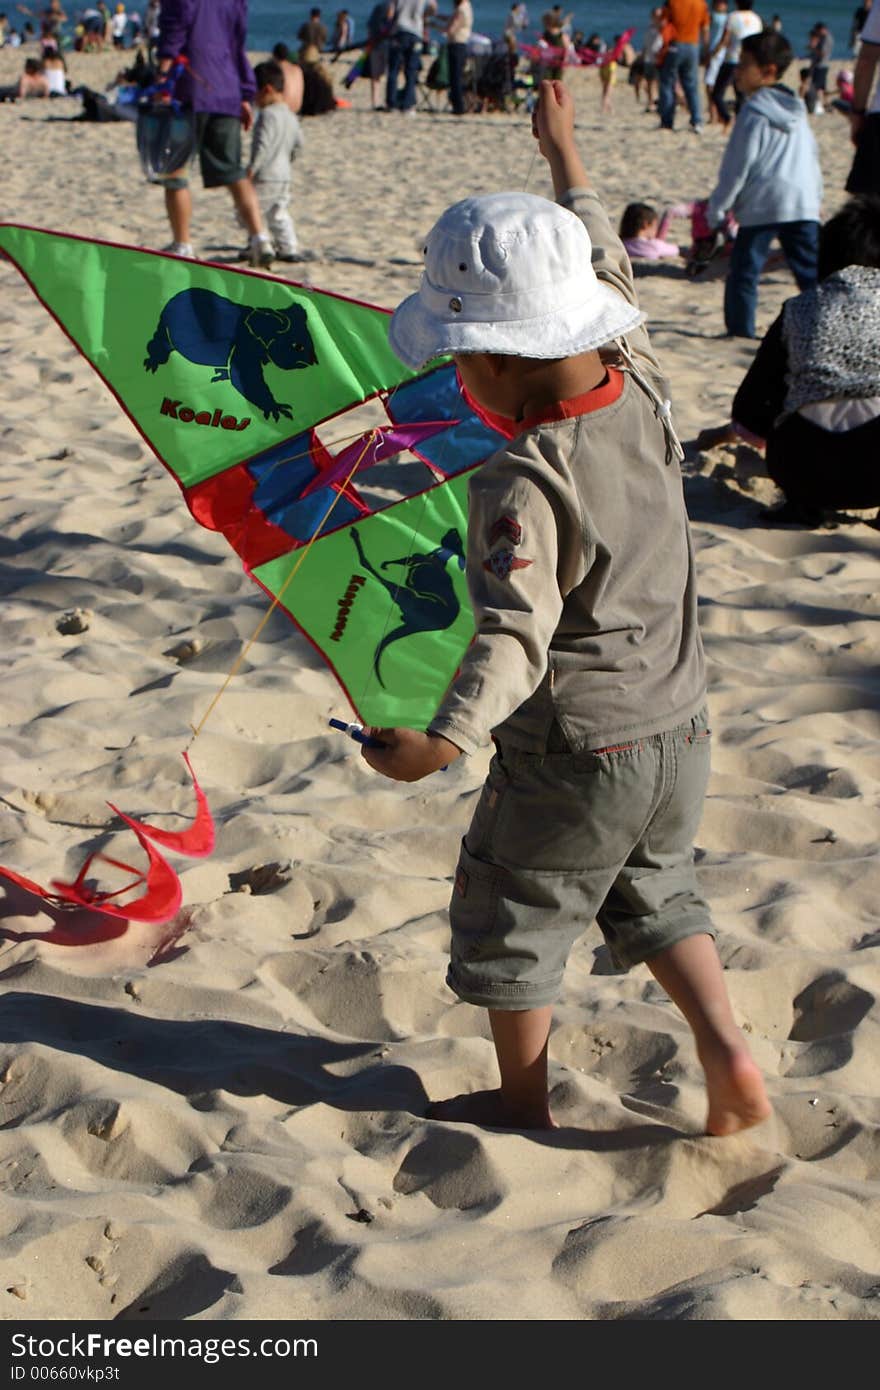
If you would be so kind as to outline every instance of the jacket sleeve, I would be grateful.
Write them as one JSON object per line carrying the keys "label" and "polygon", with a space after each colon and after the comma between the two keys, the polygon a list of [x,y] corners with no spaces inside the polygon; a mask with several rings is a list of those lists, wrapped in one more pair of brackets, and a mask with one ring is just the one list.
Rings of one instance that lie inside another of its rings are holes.
{"label": "jacket sleeve", "polygon": [[253,102],[256,95],[256,78],[247,55],[247,4],[241,3],[236,21],[235,36],[234,40],[236,47],[236,61],[238,69],[242,101]]}
{"label": "jacket sleeve", "polygon": [[267,132],[267,122],[261,110],[258,115],[253,129],[249,170],[252,177],[257,178],[267,163],[271,154]]}
{"label": "jacket sleeve", "polygon": [[757,128],[761,123],[750,121],[744,110],[738,117],[728,141],[721,164],[715,188],[710,196],[707,211],[707,219],[711,227],[717,227],[728,212],[734,210],[737,198],[751,174],[753,165],[759,155],[759,132]]}
{"label": "jacket sleeve", "polygon": [[498,471],[509,475],[470,488],[468,527],[467,580],[476,626],[475,636],[428,730],[453,741],[465,754],[473,753],[537,688],[547,672],[549,648],[561,616],[565,594],[582,580],[586,566],[580,525],[576,544],[566,543],[563,537],[572,524],[560,497],[544,481],[515,470],[518,460],[512,458]]}
{"label": "jacket sleeve", "polygon": [[159,36],[158,53],[160,58],[169,57],[173,58],[185,50],[195,13],[195,0],[163,0],[159,18]]}
{"label": "jacket sleeve", "polygon": [[783,408],[787,387],[787,354],[782,330],[783,318],[781,312],[767,332],[735,396],[732,409],[732,420],[763,439],[767,438]]}
{"label": "jacket sleeve", "polygon": [[[588,231],[592,245],[592,263],[598,279],[619,293],[631,304],[638,305],[631,265],[623,244],[614,229],[600,199],[593,189],[574,188],[567,191],[558,201],[578,216]],[[652,350],[647,332],[643,325],[639,325],[627,334],[627,343],[633,356],[656,383],[662,383],[664,395],[666,388],[662,370]]]}

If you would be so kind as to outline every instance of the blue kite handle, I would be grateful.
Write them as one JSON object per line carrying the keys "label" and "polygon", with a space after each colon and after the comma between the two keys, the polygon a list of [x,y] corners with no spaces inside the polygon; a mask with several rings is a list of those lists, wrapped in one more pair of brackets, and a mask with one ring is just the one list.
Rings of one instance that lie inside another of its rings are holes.
{"label": "blue kite handle", "polygon": [[[386,748],[387,744],[365,733],[361,725],[354,723],[349,723],[332,717],[328,722],[330,727],[345,733],[353,740],[364,746],[372,748]],[[444,772],[448,770],[448,764],[438,769]]]}
{"label": "blue kite handle", "polygon": [[360,730],[351,730],[350,738],[366,747],[373,748],[383,748],[388,747],[383,741],[376,739]]}
{"label": "blue kite handle", "polygon": [[330,727],[345,733],[353,740],[364,746],[374,748],[381,748],[388,747],[385,743],[365,733],[362,726],[332,718],[328,721]]}

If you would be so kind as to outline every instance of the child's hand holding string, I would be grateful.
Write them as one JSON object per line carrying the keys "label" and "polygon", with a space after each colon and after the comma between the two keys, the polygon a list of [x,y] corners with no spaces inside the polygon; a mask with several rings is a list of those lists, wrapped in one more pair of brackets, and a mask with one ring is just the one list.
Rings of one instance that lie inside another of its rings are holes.
{"label": "child's hand holding string", "polygon": [[532,115],[532,133],[538,141],[540,152],[549,160],[555,151],[573,142],[574,120],[574,100],[563,82],[558,80],[541,80],[539,98]]}
{"label": "child's hand holding string", "polygon": [[584,188],[589,186],[589,179],[576,147],[574,135],[575,107],[571,94],[560,80],[542,80],[539,99],[532,116],[532,131],[541,152],[547,160],[551,171],[556,197],[560,198],[572,188]]}

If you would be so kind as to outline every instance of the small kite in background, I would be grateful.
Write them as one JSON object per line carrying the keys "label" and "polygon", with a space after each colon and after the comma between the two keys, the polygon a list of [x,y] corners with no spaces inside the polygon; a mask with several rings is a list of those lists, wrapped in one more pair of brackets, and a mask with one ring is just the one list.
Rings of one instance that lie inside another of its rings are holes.
{"label": "small kite in background", "polygon": [[534,62],[550,66],[595,66],[601,68],[620,61],[627,46],[635,32],[635,28],[629,28],[618,37],[613,47],[602,52],[587,47],[573,48],[555,47],[542,38],[535,44],[520,44],[518,50]]}

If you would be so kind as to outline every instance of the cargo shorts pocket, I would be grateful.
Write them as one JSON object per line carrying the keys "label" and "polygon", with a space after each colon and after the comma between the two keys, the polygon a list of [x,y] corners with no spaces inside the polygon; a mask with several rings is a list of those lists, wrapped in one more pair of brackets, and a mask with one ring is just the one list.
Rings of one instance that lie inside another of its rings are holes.
{"label": "cargo shorts pocket", "polygon": [[453,964],[474,962],[482,959],[496,923],[501,871],[497,866],[479,859],[470,853],[464,838],[461,843],[459,860],[454,879],[450,908],[450,921],[452,932],[451,958]]}
{"label": "cargo shorts pocket", "polygon": [[465,838],[468,852],[476,856],[491,853],[496,829],[509,789],[509,774],[501,754],[496,752],[490,762],[485,782],[475,809]]}
{"label": "cargo shorts pocket", "polygon": [[685,743],[690,745],[708,743],[711,739],[711,728],[709,724],[708,708],[704,706],[689,722],[682,731]]}

